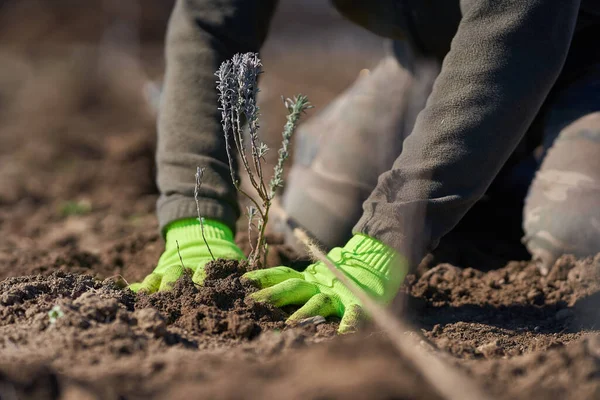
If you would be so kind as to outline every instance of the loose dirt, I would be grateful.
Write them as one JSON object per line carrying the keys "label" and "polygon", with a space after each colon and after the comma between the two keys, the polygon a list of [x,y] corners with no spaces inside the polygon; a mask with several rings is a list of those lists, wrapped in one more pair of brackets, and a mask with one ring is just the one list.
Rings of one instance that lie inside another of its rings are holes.
{"label": "loose dirt", "polygon": [[[185,275],[170,292],[137,296],[124,287],[151,272],[163,248],[153,211],[157,193],[154,183],[155,116],[144,94],[148,82],[160,78],[162,71],[162,38],[170,4],[149,0],[138,14],[122,10],[113,2],[102,12],[70,2],[0,1],[0,126],[0,399],[83,399],[284,398],[441,399],[403,355],[397,353],[384,334],[372,326],[359,333],[341,337],[335,334],[339,320],[313,321],[290,328],[284,322],[293,309],[279,309],[251,301],[247,295],[256,289],[239,279],[247,266],[243,263],[217,261],[208,265],[206,285],[197,286]],[[415,329],[401,335],[420,335],[423,351],[435,351],[451,365],[472,377],[497,399],[592,399],[600,397],[600,256],[579,261],[565,254],[544,277],[519,245],[519,217],[508,218],[506,209],[521,211],[504,200],[483,200],[406,281],[392,309],[406,316]],[[350,27],[332,13],[320,14],[325,23],[303,8],[305,15],[285,6],[273,26],[276,37],[265,49],[264,115],[280,115],[279,94],[307,93],[319,108],[353,80],[360,69],[372,66],[381,54],[373,50],[378,40]],[[270,265],[306,266],[275,236],[270,236]],[[128,32],[116,29],[114,23],[139,23],[139,48],[122,47]],[[318,40],[319,46],[308,46],[334,27],[351,39],[347,48],[341,41]],[[265,121],[268,138],[275,142],[282,121]],[[328,30],[309,29],[311,21]],[[239,234],[238,241],[243,248],[248,239]],[[339,66],[332,80],[332,65]]]}
{"label": "loose dirt", "polygon": [[[289,312],[253,302],[245,296],[255,289],[240,280],[246,265],[221,261],[207,265],[207,281],[202,287],[193,284],[189,276],[180,279],[171,292],[137,296],[123,288],[123,280],[112,278],[101,281],[91,276],[60,271],[51,274],[9,278],[0,283],[0,382],[4,397],[16,392],[21,398],[60,399],[75,395],[90,398],[183,398],[192,393],[203,398],[245,398],[268,397],[310,398],[438,398],[406,359],[392,348],[385,335],[372,329],[346,337],[335,336],[336,320],[289,329],[284,322]],[[441,264],[420,276],[410,275],[403,296],[415,326],[420,327],[424,350],[441,349],[451,355],[446,358],[500,398],[542,399],[561,393],[560,398],[591,398],[600,393],[600,337],[592,335],[600,316],[596,306],[600,288],[597,283],[600,258],[578,261],[566,255],[554,267],[547,277],[540,276],[536,266],[520,261],[488,273]]]}

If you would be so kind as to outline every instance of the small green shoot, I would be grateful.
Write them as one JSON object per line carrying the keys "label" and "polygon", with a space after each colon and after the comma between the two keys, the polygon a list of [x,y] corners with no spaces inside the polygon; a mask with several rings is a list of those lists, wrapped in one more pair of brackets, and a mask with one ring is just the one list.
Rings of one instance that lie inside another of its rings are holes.
{"label": "small green shoot", "polygon": [[71,216],[78,216],[85,215],[89,214],[92,210],[92,203],[88,200],[77,200],[79,201],[69,200],[71,201],[66,201],[61,204],[58,211],[59,215],[64,218]]}
{"label": "small green shoot", "polygon": [[61,319],[64,315],[64,313],[62,310],[60,306],[56,305],[52,307],[52,308],[48,313],[50,324],[55,324],[60,317]]}

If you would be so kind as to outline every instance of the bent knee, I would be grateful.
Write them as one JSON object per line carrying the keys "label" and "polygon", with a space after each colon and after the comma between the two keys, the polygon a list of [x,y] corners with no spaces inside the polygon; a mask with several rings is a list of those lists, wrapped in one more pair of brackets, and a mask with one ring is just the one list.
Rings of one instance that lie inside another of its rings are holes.
{"label": "bent knee", "polygon": [[600,252],[600,113],[594,113],[573,122],[562,131],[550,149],[530,188],[524,211],[524,242],[533,257],[548,267],[559,257],[564,254],[573,254],[579,257],[591,256]]}
{"label": "bent knee", "polygon": [[[571,254],[581,258],[594,255],[600,252],[600,207],[596,207],[596,210],[574,208],[565,203],[564,208],[554,207],[550,204],[527,210],[524,222],[525,235],[523,241],[533,259],[541,263],[543,267],[548,268],[561,256],[565,254]],[[600,191],[596,194],[600,197]]]}

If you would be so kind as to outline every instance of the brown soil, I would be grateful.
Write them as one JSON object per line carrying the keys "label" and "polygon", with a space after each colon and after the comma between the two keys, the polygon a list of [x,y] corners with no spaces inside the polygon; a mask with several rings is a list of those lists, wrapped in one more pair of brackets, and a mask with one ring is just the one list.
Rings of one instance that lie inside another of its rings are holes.
{"label": "brown soil", "polygon": [[[171,292],[137,296],[124,288],[126,281],[138,281],[151,271],[163,248],[154,213],[154,116],[144,97],[143,88],[148,79],[159,79],[162,69],[162,42],[169,2],[147,1],[138,19],[140,51],[121,47],[117,29],[112,43],[104,34],[117,20],[131,23],[131,16],[109,1],[102,14],[71,0],[49,2],[0,0],[0,193],[0,399],[83,399],[274,398],[440,399],[409,361],[393,349],[385,335],[372,326],[357,334],[341,337],[335,335],[337,320],[289,327],[283,323],[292,310],[257,304],[245,297],[254,289],[239,279],[246,265],[220,261],[209,264],[206,284],[199,288],[185,275]],[[532,263],[521,261],[525,256],[518,242],[518,219],[507,218],[504,208],[521,211],[501,199],[497,203],[481,202],[407,281],[394,309],[405,311],[427,351],[443,350],[446,361],[473,377],[498,399],[591,399],[600,397],[600,310],[600,256],[580,261],[564,255],[544,277]],[[372,66],[380,53],[373,50],[378,40],[348,26],[332,14],[321,14],[324,22],[305,9],[288,24],[290,6],[283,6],[264,54],[265,68],[263,114],[279,115],[279,94],[306,93],[320,107],[351,82],[361,68]],[[305,265],[273,235],[269,265]],[[280,119],[264,123],[269,140],[279,135]],[[349,40],[336,42],[328,32],[335,26]],[[308,21],[327,26],[327,30],[312,29]],[[331,80],[332,63],[339,67]],[[248,240],[240,234],[242,247]]]}

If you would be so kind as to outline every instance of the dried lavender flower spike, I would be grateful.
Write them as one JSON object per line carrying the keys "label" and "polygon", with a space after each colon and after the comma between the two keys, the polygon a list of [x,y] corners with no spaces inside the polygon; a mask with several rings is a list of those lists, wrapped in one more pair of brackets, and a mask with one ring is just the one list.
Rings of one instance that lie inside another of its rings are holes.
{"label": "dried lavender flower spike", "polygon": [[294,133],[301,115],[307,110],[313,107],[308,100],[306,96],[300,94],[292,99],[284,99],[284,105],[288,111],[287,121],[282,132],[282,145],[278,152],[278,160],[274,170],[274,174],[270,182],[269,189],[270,189],[269,196],[272,200],[276,193],[277,189],[283,187],[284,162],[289,158],[289,148],[293,134]]}

